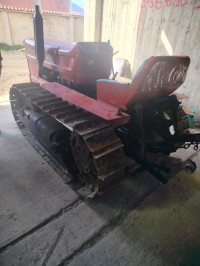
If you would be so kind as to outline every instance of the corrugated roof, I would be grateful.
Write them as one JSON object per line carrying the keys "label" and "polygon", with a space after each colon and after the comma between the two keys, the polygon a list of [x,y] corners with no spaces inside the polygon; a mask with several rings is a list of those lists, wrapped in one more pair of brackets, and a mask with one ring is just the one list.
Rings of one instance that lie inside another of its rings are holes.
{"label": "corrugated roof", "polygon": [[[67,16],[76,16],[83,17],[84,15],[80,13],[74,12],[67,12],[55,11],[45,10],[41,10],[40,9],[41,13],[46,14],[53,14]],[[23,12],[30,12],[32,13],[36,10],[29,8],[21,8],[6,6],[0,6],[0,10],[10,11]]]}

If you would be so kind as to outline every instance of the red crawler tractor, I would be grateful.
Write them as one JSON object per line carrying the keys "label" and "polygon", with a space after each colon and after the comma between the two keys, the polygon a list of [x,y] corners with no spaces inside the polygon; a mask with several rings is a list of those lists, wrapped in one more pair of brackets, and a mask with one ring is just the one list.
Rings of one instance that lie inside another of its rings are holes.
{"label": "red crawler tractor", "polygon": [[[34,17],[35,40],[29,39],[25,40],[26,53],[30,72],[31,83],[13,85],[10,91],[11,105],[14,117],[20,129],[27,127],[36,138],[67,168],[70,173],[78,175],[91,185],[93,189],[100,193],[105,191],[123,177],[116,174],[127,167],[127,158],[131,158],[153,174],[163,182],[167,181],[159,172],[163,171],[169,173],[174,166],[173,161],[169,155],[179,148],[185,148],[192,144],[197,150],[200,139],[200,134],[188,134],[188,120],[176,96],[172,94],[184,81],[190,62],[189,56],[164,56],[152,57],[145,61],[133,78],[131,84],[123,84],[109,78],[112,67],[113,50],[109,42],[90,42],[68,43],[49,40],[43,40],[43,29],[42,18],[39,12],[39,8],[37,5]],[[195,165],[192,161],[182,162],[175,166],[184,168],[190,172],[195,170]]]}

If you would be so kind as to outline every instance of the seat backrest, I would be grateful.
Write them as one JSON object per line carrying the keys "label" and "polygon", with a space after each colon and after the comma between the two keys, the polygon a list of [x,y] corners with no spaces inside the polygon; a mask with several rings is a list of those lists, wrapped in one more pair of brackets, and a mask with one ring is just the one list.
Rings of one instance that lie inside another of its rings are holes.
{"label": "seat backrest", "polygon": [[190,62],[190,58],[187,56],[158,56],[156,57],[152,57],[146,60],[138,70],[134,76],[131,84],[134,88],[136,98],[141,97],[154,97],[160,95],[166,95],[170,94],[183,84],[185,79],[186,75]]}
{"label": "seat backrest", "polygon": [[97,80],[97,99],[101,101],[105,102],[116,107],[119,107],[124,105],[126,106],[139,102],[153,99],[157,97],[169,95],[174,91],[181,85],[182,85],[185,79],[188,67],[190,63],[190,58],[187,56],[159,56],[155,57],[152,57],[146,60],[138,70],[134,76],[131,84],[126,84],[120,83],[116,81],[106,80]]}

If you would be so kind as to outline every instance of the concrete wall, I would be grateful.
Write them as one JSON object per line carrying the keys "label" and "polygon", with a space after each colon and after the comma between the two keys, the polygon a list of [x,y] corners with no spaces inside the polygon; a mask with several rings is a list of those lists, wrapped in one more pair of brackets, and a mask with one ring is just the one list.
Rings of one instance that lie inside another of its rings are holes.
{"label": "concrete wall", "polygon": [[139,1],[127,0],[104,0],[103,9],[103,19],[100,25],[94,25],[98,23],[98,17],[101,12],[96,3],[99,0],[85,0],[85,25],[84,40],[95,40],[95,33],[96,29],[102,28],[101,40],[105,41],[109,39],[115,51],[120,51],[116,56],[127,59],[131,63],[133,75],[135,73],[144,60],[151,56],[160,55],[180,55],[185,54],[191,57],[191,62],[185,83],[179,90],[181,92],[191,97],[184,103],[196,111],[200,117],[200,79],[199,75],[200,65],[199,47],[200,39],[200,0],[143,0]]}
{"label": "concrete wall", "polygon": [[179,92],[182,92],[190,98],[184,103],[196,111],[197,115],[200,116],[200,78],[199,74],[200,66],[200,58],[199,54],[200,40],[200,1],[195,1],[191,2],[186,0],[183,1],[167,0],[164,6],[164,1],[159,0],[155,1],[151,1],[143,0],[140,7],[140,18],[138,22],[138,35],[136,39],[136,47],[135,54],[133,58],[133,72],[135,72],[145,59],[151,56],[158,55],[181,55],[185,54],[189,56],[191,60],[191,62],[186,79],[185,83],[180,87]]}
{"label": "concrete wall", "polygon": [[103,12],[102,35],[102,41],[110,40],[111,44],[114,48],[114,52],[119,51],[115,56],[127,59],[132,64],[132,59],[134,55],[135,47],[135,42],[137,31],[137,24],[139,13],[139,1],[125,0],[105,0],[104,3]]}
{"label": "concrete wall", "polygon": [[43,16],[44,35],[47,38],[59,39],[65,41],[63,40],[69,41],[70,39],[69,17],[54,16],[45,14]]}
{"label": "concrete wall", "polygon": [[72,18],[74,19],[74,40],[78,41],[76,42],[80,41],[83,41],[84,37],[83,22],[84,19],[82,18],[76,17]]}
{"label": "concrete wall", "polygon": [[87,15],[85,16],[84,17],[84,41],[99,41],[100,39],[100,32],[102,20],[100,20],[100,19],[102,12],[102,6],[103,0],[85,0],[84,13]]}
{"label": "concrete wall", "polygon": [[0,15],[0,42],[5,42],[6,39],[5,34],[4,28],[3,17],[3,12],[1,12]]}
{"label": "concrete wall", "polygon": [[[23,40],[26,38],[33,37],[33,26],[32,17],[33,13],[29,12],[21,12],[0,10],[0,42],[11,44],[23,44]],[[44,38],[51,38],[66,41],[83,41],[84,23],[84,18],[81,16],[69,16],[54,14],[42,14],[43,18],[44,32]]]}
{"label": "concrete wall", "polygon": [[[139,11],[140,1],[130,0],[85,0],[84,19],[85,19],[84,36],[84,40],[89,41],[97,41],[101,38],[101,41],[106,41],[110,40],[111,44],[114,48],[114,52],[119,51],[116,57],[121,57],[127,59],[132,63],[132,59],[134,55],[136,34],[137,34],[137,23],[139,15]],[[97,32],[102,29],[102,32]],[[103,11],[103,14],[100,13]]]}
{"label": "concrete wall", "polygon": [[[33,14],[24,13],[20,13],[8,12],[9,22],[10,27],[11,39],[12,44],[22,44],[24,39],[28,37],[34,37],[33,36],[33,24],[31,20],[31,15]],[[25,37],[26,35],[27,37]]]}

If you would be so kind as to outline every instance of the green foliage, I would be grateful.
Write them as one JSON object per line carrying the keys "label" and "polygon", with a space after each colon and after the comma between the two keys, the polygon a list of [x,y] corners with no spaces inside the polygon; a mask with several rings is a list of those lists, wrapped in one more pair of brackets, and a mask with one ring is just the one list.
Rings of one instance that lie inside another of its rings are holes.
{"label": "green foliage", "polygon": [[24,46],[22,45],[9,45],[5,43],[0,43],[0,50],[3,51],[11,51],[18,50],[24,48]]}

